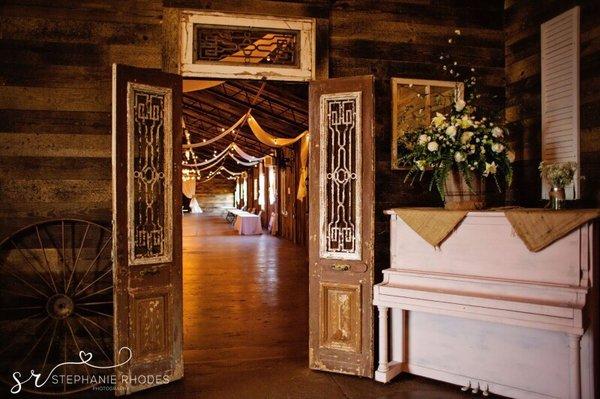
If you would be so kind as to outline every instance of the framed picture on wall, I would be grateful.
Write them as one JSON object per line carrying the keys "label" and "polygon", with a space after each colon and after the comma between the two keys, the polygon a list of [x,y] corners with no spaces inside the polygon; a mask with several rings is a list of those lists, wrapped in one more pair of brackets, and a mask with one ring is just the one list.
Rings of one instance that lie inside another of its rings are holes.
{"label": "framed picture on wall", "polygon": [[464,84],[460,82],[398,78],[391,78],[392,90],[392,134],[391,169],[396,170],[406,169],[398,163],[398,139],[406,132],[421,127],[429,125],[437,112],[444,114],[448,113],[455,98],[464,99]]}

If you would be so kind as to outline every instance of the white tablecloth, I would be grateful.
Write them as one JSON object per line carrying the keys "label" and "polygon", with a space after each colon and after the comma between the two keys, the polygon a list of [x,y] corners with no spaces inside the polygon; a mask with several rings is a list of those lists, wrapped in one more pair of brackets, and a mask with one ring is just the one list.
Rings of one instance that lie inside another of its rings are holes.
{"label": "white tablecloth", "polygon": [[234,226],[234,228],[238,231],[240,235],[255,235],[262,234],[262,229],[261,222],[259,216],[246,212],[242,213],[240,212],[236,212],[237,216]]}

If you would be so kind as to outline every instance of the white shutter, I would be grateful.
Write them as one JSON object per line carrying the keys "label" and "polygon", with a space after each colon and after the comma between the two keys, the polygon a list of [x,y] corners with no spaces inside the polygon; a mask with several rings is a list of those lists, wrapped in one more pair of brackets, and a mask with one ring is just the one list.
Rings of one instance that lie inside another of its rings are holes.
{"label": "white shutter", "polygon": [[[542,147],[542,160],[550,163],[557,162],[575,162],[579,165],[580,158],[579,137],[579,7],[575,7],[570,10],[546,22],[541,25],[541,65]],[[575,181],[575,187],[567,187],[566,192],[568,199],[579,198],[579,169]],[[549,186],[544,182],[542,186],[542,198],[548,198]]]}

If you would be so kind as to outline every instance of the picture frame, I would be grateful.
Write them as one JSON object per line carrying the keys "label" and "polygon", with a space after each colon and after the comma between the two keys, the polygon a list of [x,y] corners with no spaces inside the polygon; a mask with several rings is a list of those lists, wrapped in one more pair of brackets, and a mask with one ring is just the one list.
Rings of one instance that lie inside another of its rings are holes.
{"label": "picture frame", "polygon": [[464,86],[462,82],[405,78],[391,78],[392,94],[391,105],[392,109],[391,156],[391,170],[403,170],[407,169],[399,164],[399,157],[397,141],[406,131],[429,125],[436,112],[447,113],[455,99],[464,99]]}

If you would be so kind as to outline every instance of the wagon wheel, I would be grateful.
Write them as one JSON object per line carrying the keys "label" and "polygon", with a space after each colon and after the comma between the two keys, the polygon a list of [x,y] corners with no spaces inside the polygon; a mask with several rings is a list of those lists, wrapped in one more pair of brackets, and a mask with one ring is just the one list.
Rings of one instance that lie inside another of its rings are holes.
{"label": "wagon wheel", "polygon": [[19,380],[24,381],[31,375],[31,371],[41,374],[40,381],[50,377],[45,385],[36,388],[33,379],[22,386],[23,391],[48,395],[60,395],[86,390],[102,381],[106,382],[110,369],[104,370],[81,364],[60,366],[50,374],[54,367],[65,362],[81,362],[78,352],[83,351],[93,354],[90,364],[101,366],[113,365],[113,313],[111,243],[111,231],[100,225],[82,220],[62,219],[39,223],[21,229],[0,243],[0,335],[3,341],[0,347],[0,378],[11,387],[15,385],[13,373],[20,372]]}

